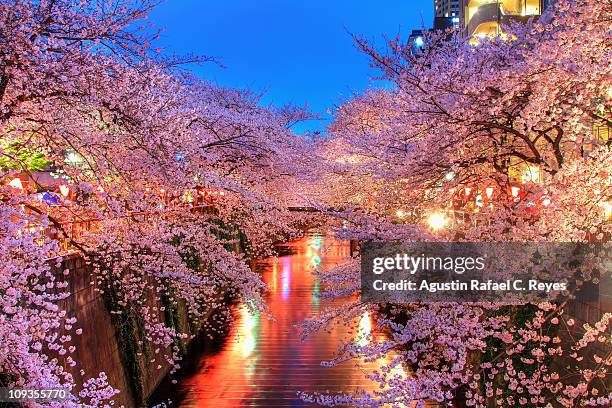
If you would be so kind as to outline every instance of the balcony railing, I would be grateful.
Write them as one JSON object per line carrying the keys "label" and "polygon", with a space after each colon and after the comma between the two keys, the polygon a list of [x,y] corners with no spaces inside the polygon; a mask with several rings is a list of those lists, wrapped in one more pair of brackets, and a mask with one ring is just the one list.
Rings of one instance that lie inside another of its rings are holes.
{"label": "balcony railing", "polygon": [[491,32],[491,27],[495,27],[495,34],[499,34],[499,25],[508,23],[512,19],[526,19],[541,14],[541,9],[540,0],[471,0],[468,5],[467,31],[470,36],[483,24],[487,26],[487,34]]}
{"label": "balcony railing", "polygon": [[496,2],[485,4],[478,7],[478,8],[474,13],[470,13],[470,17],[468,25],[468,32],[470,35],[474,33],[478,27],[482,24],[490,22],[499,22],[501,18],[501,10],[500,5]]}

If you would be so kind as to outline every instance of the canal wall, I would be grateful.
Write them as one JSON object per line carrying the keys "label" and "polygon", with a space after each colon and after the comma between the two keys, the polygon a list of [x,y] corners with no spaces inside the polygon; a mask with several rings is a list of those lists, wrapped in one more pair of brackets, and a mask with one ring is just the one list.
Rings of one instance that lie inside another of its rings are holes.
{"label": "canal wall", "polygon": [[[136,317],[110,313],[109,297],[97,290],[97,285],[93,270],[79,254],[65,256],[56,271],[59,276],[63,271],[68,270],[67,289],[70,295],[58,303],[59,307],[66,311],[68,316],[77,318],[76,328],[82,328],[82,335],[76,335],[72,332],[72,343],[77,348],[71,356],[79,364],[72,369],[67,363],[66,356],[57,356],[60,362],[73,376],[76,384],[81,384],[89,378],[98,376],[100,372],[105,372],[109,384],[121,392],[115,397],[116,405],[134,408],[146,406],[146,401],[169,373],[171,366],[158,354],[154,354],[154,347],[147,345],[144,340]],[[185,305],[179,302],[178,307],[171,307],[158,297],[152,295],[147,297],[148,306],[153,310],[159,310],[159,320],[169,326],[175,327],[184,333],[196,335],[201,331],[201,326],[194,327],[188,319]],[[184,351],[189,347],[189,340],[181,344]],[[208,315],[214,314],[212,309]],[[81,370],[85,373],[83,377]]]}
{"label": "canal wall", "polygon": [[[121,390],[116,399],[117,403],[130,407],[134,405],[135,397],[121,360],[121,353],[112,320],[102,296],[96,289],[91,268],[87,266],[83,258],[76,255],[64,257],[60,270],[69,270],[66,290],[70,292],[70,296],[59,302],[59,306],[66,311],[68,316],[77,317],[76,327],[81,328],[84,332],[79,336],[73,335],[72,344],[77,348],[71,357],[79,363],[74,369],[67,368],[74,377],[77,384],[81,384],[87,379],[82,376],[80,370],[82,369],[87,377],[97,376],[99,372],[104,372],[108,376],[108,381],[112,386]],[[66,363],[62,366],[68,367]]]}

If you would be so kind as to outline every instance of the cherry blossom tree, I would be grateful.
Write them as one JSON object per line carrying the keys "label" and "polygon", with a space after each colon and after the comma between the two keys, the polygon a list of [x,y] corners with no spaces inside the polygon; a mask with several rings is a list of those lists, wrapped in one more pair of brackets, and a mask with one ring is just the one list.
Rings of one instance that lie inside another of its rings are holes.
{"label": "cherry blossom tree", "polygon": [[[67,250],[85,258],[103,295],[111,297],[110,313],[136,315],[146,340],[156,351],[155,362],[164,360],[176,369],[179,356],[177,341],[188,337],[163,321],[163,306],[154,306],[145,299],[166,297],[172,305],[185,301],[190,319],[203,326],[206,311],[226,307],[220,296],[226,294],[256,309],[265,308],[260,293],[265,288],[259,277],[248,268],[245,256],[229,249],[238,241],[238,231],[246,237],[249,253],[257,256],[269,251],[271,240],[292,237],[300,220],[287,214],[287,200],[276,187],[291,184],[303,169],[291,164],[308,142],[291,133],[292,123],[310,117],[306,109],[290,106],[279,109],[261,106],[259,97],[251,92],[216,87],[181,70],[184,64],[211,61],[206,57],[166,58],[151,47],[154,36],[150,27],[140,25],[155,1],[0,1],[0,164],[0,206],[2,252],[0,263],[0,378],[5,386],[64,387],[71,393],[63,406],[109,406],[117,392],[102,373],[78,383],[70,373],[83,368],[69,356],[75,351],[70,339],[82,332],[74,316],[67,316],[58,303],[69,295],[66,290],[69,271],[57,274]],[[85,222],[93,227],[79,235],[69,232]],[[60,365],[58,356],[66,356],[70,367]],[[61,195],[44,191],[57,188],[61,183]]]}
{"label": "cherry blossom tree", "polygon": [[[335,139],[322,144],[321,151],[336,151],[328,166],[328,173],[320,178],[319,190],[330,191],[320,198],[331,207],[344,200],[354,202],[355,206],[332,214],[345,223],[340,236],[356,239],[419,241],[451,241],[580,242],[607,241],[610,233],[610,149],[608,140],[595,141],[594,127],[610,127],[610,67],[609,26],[612,10],[610,2],[560,0],[539,19],[506,27],[502,36],[486,38],[465,38],[449,32],[427,34],[423,49],[415,54],[400,37],[390,42],[386,51],[379,51],[363,38],[354,38],[386,80],[394,84],[391,90],[372,90],[341,106],[330,129]],[[380,385],[380,391],[344,395],[303,395],[305,399],[327,405],[400,406],[431,401],[479,406],[609,406],[611,397],[608,380],[611,360],[609,337],[610,313],[600,313],[597,321],[576,323],[569,304],[538,303],[517,307],[499,303],[475,304],[367,304],[356,300],[359,293],[359,258],[350,263],[318,274],[332,296],[349,296],[354,300],[340,309],[329,310],[305,323],[306,333],[339,322],[353,322],[365,312],[376,314],[377,330],[389,336],[346,344],[329,364],[342,364],[351,361],[375,363],[380,367],[369,376]],[[350,183],[352,188],[342,193],[334,185]],[[439,218],[433,226],[426,222],[433,214]]]}

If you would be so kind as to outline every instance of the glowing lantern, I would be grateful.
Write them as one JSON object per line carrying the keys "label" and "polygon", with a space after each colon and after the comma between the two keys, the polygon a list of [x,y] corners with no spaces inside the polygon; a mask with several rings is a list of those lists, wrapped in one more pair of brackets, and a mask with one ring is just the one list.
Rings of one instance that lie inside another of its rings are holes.
{"label": "glowing lantern", "polygon": [[445,227],[448,222],[448,220],[443,213],[436,212],[429,215],[428,220],[427,219],[428,224],[434,231],[439,230]]}
{"label": "glowing lantern", "polygon": [[472,188],[470,187],[465,187],[464,191],[467,198],[468,197],[469,197],[472,191]]}
{"label": "glowing lantern", "polygon": [[486,195],[489,200],[491,199],[494,191],[494,188],[492,187],[488,187],[484,189],[486,190],[485,191]]}
{"label": "glowing lantern", "polygon": [[60,193],[65,197],[69,197],[68,196],[70,193],[70,189],[67,185],[63,185],[63,184],[59,186]]}
{"label": "glowing lantern", "polygon": [[520,187],[511,187],[511,193],[512,197],[517,198],[520,192]]}
{"label": "glowing lantern", "polygon": [[220,191],[219,194],[221,196],[225,196],[225,192],[224,191]]}
{"label": "glowing lantern", "polygon": [[24,189],[22,182],[19,178],[14,178],[14,179],[10,181],[8,185],[12,187],[17,189],[22,190]]}

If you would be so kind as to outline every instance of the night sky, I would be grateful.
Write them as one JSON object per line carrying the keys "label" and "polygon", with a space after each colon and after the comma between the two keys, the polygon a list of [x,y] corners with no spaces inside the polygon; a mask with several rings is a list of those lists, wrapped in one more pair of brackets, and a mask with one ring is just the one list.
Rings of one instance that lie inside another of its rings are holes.
{"label": "night sky", "polygon": [[150,22],[163,31],[157,46],[163,47],[165,53],[207,55],[217,57],[226,68],[211,64],[190,67],[201,77],[219,85],[252,89],[265,94],[262,103],[280,105],[290,102],[302,105],[307,102],[311,109],[326,118],[322,121],[310,121],[295,128],[299,132],[324,129],[330,118],[328,110],[357,92],[375,84],[370,80],[377,72],[369,67],[368,59],[355,48],[349,32],[364,35],[382,44],[384,34],[392,38],[399,33],[405,37],[414,29],[431,26],[433,18],[433,0],[386,0],[382,1],[348,0],[267,0],[235,1],[166,0],[150,14]]}

